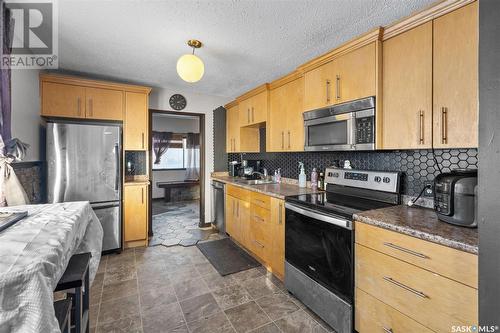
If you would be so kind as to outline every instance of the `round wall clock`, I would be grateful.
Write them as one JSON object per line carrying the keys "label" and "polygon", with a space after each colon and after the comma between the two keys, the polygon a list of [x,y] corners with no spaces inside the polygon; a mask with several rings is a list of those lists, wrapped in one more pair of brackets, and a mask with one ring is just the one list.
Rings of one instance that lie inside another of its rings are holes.
{"label": "round wall clock", "polygon": [[169,100],[169,103],[172,108],[172,109],[177,110],[177,111],[182,110],[186,107],[187,103],[186,98],[183,96],[179,94],[175,94],[171,96]]}

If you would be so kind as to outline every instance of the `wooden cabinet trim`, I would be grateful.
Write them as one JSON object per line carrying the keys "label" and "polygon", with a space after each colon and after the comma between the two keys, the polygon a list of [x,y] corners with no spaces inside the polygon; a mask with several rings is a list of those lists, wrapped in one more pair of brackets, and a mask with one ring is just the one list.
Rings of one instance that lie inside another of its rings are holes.
{"label": "wooden cabinet trim", "polygon": [[269,90],[269,84],[267,83],[265,83],[255,88],[236,98],[237,103],[241,103],[241,101],[243,101],[255,96],[265,91]]}

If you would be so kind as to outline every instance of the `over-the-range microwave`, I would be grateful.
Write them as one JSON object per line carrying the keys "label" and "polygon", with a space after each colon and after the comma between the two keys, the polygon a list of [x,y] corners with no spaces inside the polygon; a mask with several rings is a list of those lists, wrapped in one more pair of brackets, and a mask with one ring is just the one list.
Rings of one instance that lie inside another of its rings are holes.
{"label": "over-the-range microwave", "polygon": [[325,108],[303,113],[305,130],[305,151],[331,151],[354,150],[375,150],[375,97],[370,97]]}

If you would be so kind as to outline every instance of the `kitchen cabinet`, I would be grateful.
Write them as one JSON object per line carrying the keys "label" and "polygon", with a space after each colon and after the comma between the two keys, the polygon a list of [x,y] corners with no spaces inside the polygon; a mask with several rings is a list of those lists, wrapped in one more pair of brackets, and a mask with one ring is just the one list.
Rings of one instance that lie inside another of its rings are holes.
{"label": "kitchen cabinet", "polygon": [[479,33],[478,10],[478,2],[474,2],[434,20],[433,43],[434,48],[433,59],[433,68],[434,82],[433,86],[434,110],[434,147],[441,148],[463,147],[465,148],[478,147],[478,37]]}
{"label": "kitchen cabinet", "polygon": [[372,332],[374,327],[384,327],[389,331],[425,332],[425,330],[415,330],[421,325],[435,332],[448,332],[453,325],[476,325],[478,320],[477,259],[475,255],[378,227],[356,222],[355,235],[355,274],[356,330],[361,333]]}
{"label": "kitchen cabinet", "polygon": [[334,98],[335,96],[334,104],[342,103],[376,95],[376,41],[348,53],[335,60],[336,66],[335,87]]}
{"label": "kitchen cabinet", "polygon": [[270,210],[251,204],[250,209],[249,230],[247,243],[248,249],[252,252],[266,264],[269,263],[272,252],[272,234],[273,228],[271,222]]}
{"label": "kitchen cabinet", "polygon": [[144,93],[134,92],[125,92],[125,108],[124,131],[124,150],[148,150],[148,136],[147,134],[149,130],[148,123],[148,95]]}
{"label": "kitchen cabinet", "polygon": [[85,87],[41,81],[41,116],[76,118],[85,118]]}
{"label": "kitchen cabinet", "polygon": [[334,85],[336,70],[334,60],[309,71],[304,74],[304,110],[312,110],[325,107],[334,104],[333,90],[332,86]]}
{"label": "kitchen cabinet", "polygon": [[86,118],[110,120],[123,120],[123,92],[124,91],[98,88],[85,88],[86,99]]}
{"label": "kitchen cabinet", "polygon": [[267,87],[267,83],[266,85],[261,86],[246,94],[242,97],[238,98],[239,108],[240,113],[239,118],[240,125],[241,127],[260,124],[267,122],[268,106],[268,101],[269,95]]}
{"label": "kitchen cabinet", "polygon": [[304,83],[304,78],[300,76],[291,81],[270,90],[270,101],[269,120],[266,125],[267,135],[267,151],[273,152],[288,151],[303,151],[304,147],[303,103]]}
{"label": "kitchen cabinet", "polygon": [[430,148],[432,143],[432,22],[429,22],[394,37],[383,42],[383,89],[382,146],[386,149],[407,149]]}
{"label": "kitchen cabinet", "polygon": [[226,232],[235,240],[243,246],[247,247],[247,241],[249,220],[250,204],[249,191],[233,186],[228,185],[226,188]]}
{"label": "kitchen cabinet", "polygon": [[273,273],[274,274],[282,279],[284,278],[285,245],[285,205],[284,200],[276,198],[271,198],[271,221],[273,230],[272,233],[272,252],[270,261],[270,265]]}
{"label": "kitchen cabinet", "polygon": [[226,106],[226,150],[229,154],[229,152],[240,152],[240,132],[239,117],[239,113],[238,104],[232,104],[234,105]]}
{"label": "kitchen cabinet", "polygon": [[148,193],[148,184],[140,184],[138,185],[134,184],[124,186],[123,195],[124,193],[124,205],[123,209],[124,215],[124,238],[126,248],[127,246],[127,242],[133,242],[142,241],[147,242],[148,232],[148,201],[147,197]]}

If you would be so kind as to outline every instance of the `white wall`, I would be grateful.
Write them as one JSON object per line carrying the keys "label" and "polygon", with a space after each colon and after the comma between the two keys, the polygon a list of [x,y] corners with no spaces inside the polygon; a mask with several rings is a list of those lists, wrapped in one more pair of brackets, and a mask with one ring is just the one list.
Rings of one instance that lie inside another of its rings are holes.
{"label": "white wall", "polygon": [[[186,133],[199,133],[199,117],[185,118],[181,118],[171,115],[169,116],[165,115],[153,114],[152,121],[152,129],[155,131],[169,132]],[[152,179],[152,195],[153,199],[159,198],[163,198],[164,194],[164,189],[159,188],[156,186],[157,182],[170,181],[180,181],[185,179],[185,170],[159,170],[157,171],[153,170]]]}
{"label": "white wall", "polygon": [[45,144],[41,140],[42,126],[43,122],[39,114],[40,110],[39,97],[39,79],[38,81],[39,70],[11,70],[12,114],[12,125],[11,123],[12,136],[18,138],[22,141],[30,145],[25,161],[36,161],[41,159],[40,150]]}
{"label": "white wall", "polygon": [[176,93],[182,94],[187,100],[187,105],[183,112],[201,113],[205,114],[205,186],[205,222],[211,222],[211,197],[210,174],[213,170],[213,162],[214,158],[213,153],[213,110],[222,105],[227,103],[229,99],[222,97],[189,93],[165,88],[154,88],[149,99],[150,108],[167,111],[172,110],[169,104],[169,100],[170,96]]}

